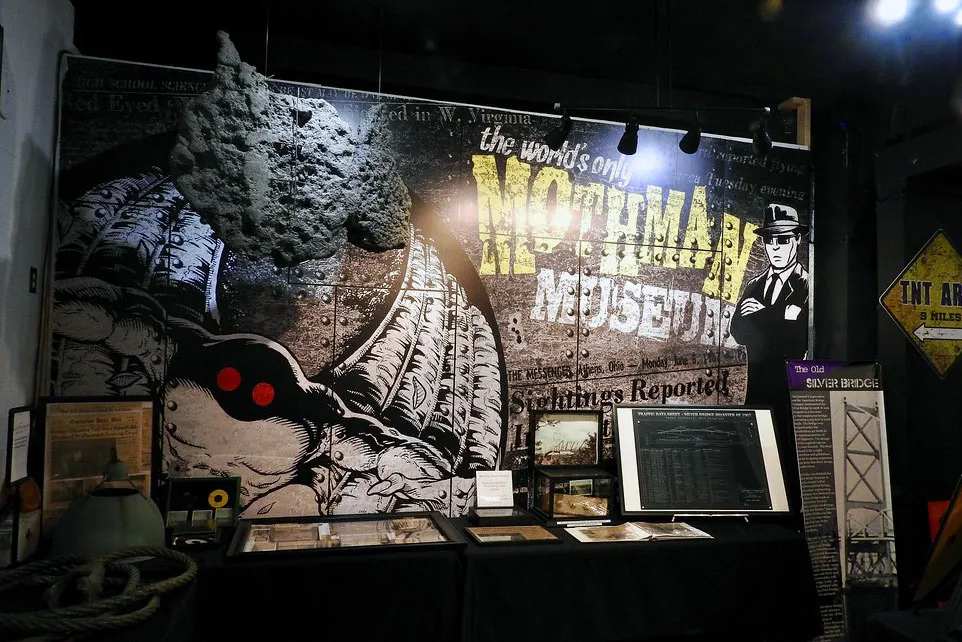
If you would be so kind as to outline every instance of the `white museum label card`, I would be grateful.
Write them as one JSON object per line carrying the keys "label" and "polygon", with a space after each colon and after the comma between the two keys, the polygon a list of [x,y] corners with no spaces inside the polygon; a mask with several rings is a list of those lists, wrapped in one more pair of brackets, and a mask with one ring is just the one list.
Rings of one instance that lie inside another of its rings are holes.
{"label": "white museum label card", "polygon": [[14,413],[13,422],[10,468],[11,476],[10,482],[16,482],[28,476],[27,465],[31,426],[31,415],[29,411]]}
{"label": "white museum label card", "polygon": [[476,471],[476,484],[477,504],[478,508],[507,507],[513,506],[513,479],[511,470],[501,470],[497,471]]}

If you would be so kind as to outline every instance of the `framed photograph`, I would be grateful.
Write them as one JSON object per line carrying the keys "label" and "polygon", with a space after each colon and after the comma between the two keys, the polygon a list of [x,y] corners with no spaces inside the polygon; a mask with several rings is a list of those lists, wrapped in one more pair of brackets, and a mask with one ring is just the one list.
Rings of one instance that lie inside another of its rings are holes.
{"label": "framed photograph", "polygon": [[98,398],[61,398],[47,400],[43,407],[43,437],[44,449],[43,482],[43,526],[45,534],[54,528],[58,519],[75,498],[95,488],[102,480],[107,464],[115,457],[127,465],[131,481],[148,496],[156,497],[154,472],[159,451],[155,446],[156,403],[152,397],[102,397]]}
{"label": "framed photograph", "polygon": [[566,532],[580,542],[589,543],[639,542],[651,540],[651,535],[647,531],[630,522],[617,525],[607,525],[583,527],[575,527],[567,528]]}
{"label": "framed photograph", "polygon": [[455,548],[465,543],[445,516],[437,512],[405,512],[407,513],[333,516],[319,516],[240,520],[227,553],[228,557],[238,558],[259,557],[292,553],[306,554],[326,550],[353,551],[421,549],[427,547]]}
{"label": "framed photograph", "polygon": [[236,525],[239,515],[240,477],[183,477],[181,478],[168,478],[166,486],[165,523],[167,527],[208,525],[212,520],[214,528]]}
{"label": "framed photograph", "polygon": [[778,514],[790,512],[771,409],[728,406],[615,406],[613,424],[619,469],[620,489],[623,515],[703,513],[718,514]]}
{"label": "framed photograph", "polygon": [[599,463],[602,416],[601,411],[589,411],[534,411],[530,412],[531,420],[532,458],[533,466],[574,466],[595,465]]}
{"label": "framed photograph", "polygon": [[525,526],[482,526],[466,527],[465,530],[478,545],[499,545],[549,543],[561,543],[560,539],[542,526],[533,525]]}

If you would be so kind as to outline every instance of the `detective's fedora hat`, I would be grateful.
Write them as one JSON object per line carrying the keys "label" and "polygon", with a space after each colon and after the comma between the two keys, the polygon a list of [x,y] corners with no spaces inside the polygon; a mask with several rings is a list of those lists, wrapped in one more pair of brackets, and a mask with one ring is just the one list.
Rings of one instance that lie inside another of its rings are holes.
{"label": "detective's fedora hat", "polygon": [[763,224],[762,226],[754,230],[756,234],[768,236],[773,235],[794,232],[801,234],[807,234],[809,227],[800,223],[797,210],[789,206],[778,204],[769,204],[765,210]]}

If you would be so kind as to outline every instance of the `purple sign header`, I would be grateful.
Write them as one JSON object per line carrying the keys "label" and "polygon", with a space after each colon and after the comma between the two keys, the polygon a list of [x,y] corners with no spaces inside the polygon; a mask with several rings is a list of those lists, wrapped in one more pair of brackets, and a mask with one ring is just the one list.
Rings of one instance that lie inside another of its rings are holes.
{"label": "purple sign header", "polygon": [[825,360],[791,360],[786,362],[789,390],[822,389],[876,389],[880,388],[878,363],[869,362],[833,361]]}

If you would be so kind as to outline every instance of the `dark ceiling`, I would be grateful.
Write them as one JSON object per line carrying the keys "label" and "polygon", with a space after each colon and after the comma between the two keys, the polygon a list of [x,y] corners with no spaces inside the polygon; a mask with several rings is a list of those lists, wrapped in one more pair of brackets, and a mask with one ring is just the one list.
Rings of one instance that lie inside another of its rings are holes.
{"label": "dark ceiling", "polygon": [[576,5],[538,0],[471,2],[428,0],[255,0],[134,3],[105,0],[73,0],[76,11],[75,43],[82,54],[205,69],[213,67],[216,29],[228,30],[246,60],[276,78],[459,100],[485,99],[489,104],[518,107],[588,96],[593,100],[650,101],[678,106],[709,96],[728,104],[750,101],[777,102],[789,96],[813,97],[817,104],[894,102],[906,96],[926,95],[946,100],[962,74],[962,30],[932,16],[923,5],[914,20],[888,31],[872,26],[866,18],[866,0],[611,0],[596,4],[584,0]]}

